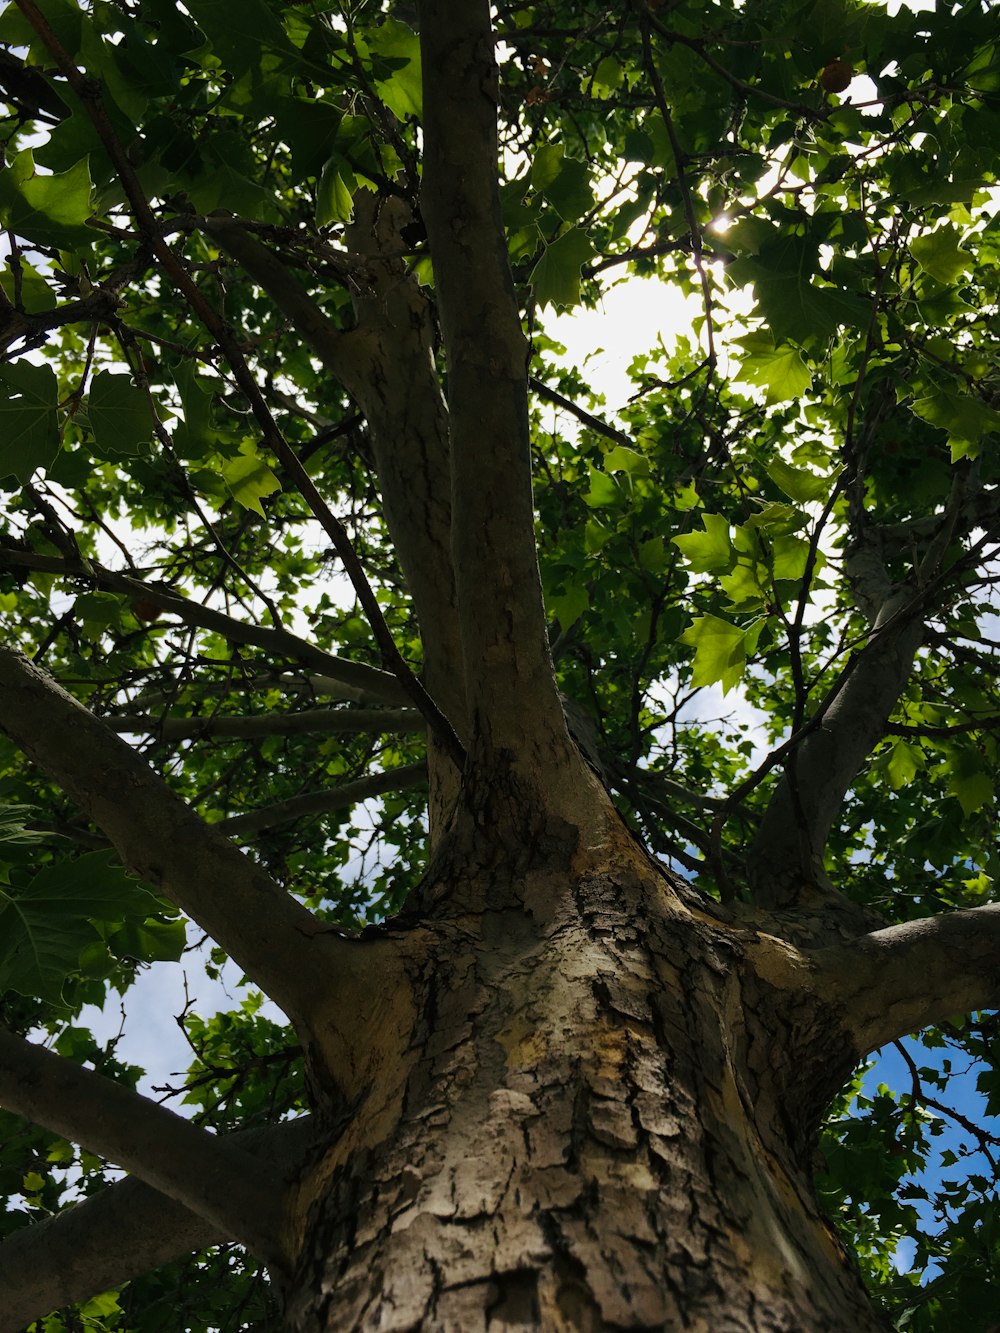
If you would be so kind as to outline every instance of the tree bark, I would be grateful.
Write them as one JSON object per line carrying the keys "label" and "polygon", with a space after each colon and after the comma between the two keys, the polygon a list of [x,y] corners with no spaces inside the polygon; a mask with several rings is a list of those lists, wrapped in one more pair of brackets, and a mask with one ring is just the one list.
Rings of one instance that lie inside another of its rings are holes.
{"label": "tree bark", "polygon": [[[374,1060],[353,1118],[300,1187],[301,1255],[287,1298],[287,1328],[295,1333],[345,1333],[349,1330],[663,1330],[874,1330],[881,1327],[856,1272],[817,1205],[809,1179],[813,1137],[825,1104],[857,1060],[856,1042],[812,986],[813,961],[787,943],[734,927],[683,905],[682,894],[621,830],[582,866],[569,847],[523,875],[471,871],[433,898],[449,904],[399,943],[408,956],[410,1024],[391,1060]],[[322,1054],[315,1050],[314,1075],[322,1089]]]}

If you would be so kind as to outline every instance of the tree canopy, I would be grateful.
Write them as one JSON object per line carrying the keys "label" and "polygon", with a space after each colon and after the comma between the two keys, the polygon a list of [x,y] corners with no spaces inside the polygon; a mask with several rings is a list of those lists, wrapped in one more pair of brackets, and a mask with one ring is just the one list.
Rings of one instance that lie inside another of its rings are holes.
{"label": "tree canopy", "polygon": [[[449,57],[414,6],[377,0],[14,0],[0,14],[0,222],[8,239],[0,283],[0,610],[5,648],[20,650],[101,720],[101,739],[39,696],[37,714],[0,718],[0,1006],[4,1027],[133,1088],[141,1074],[80,1021],[84,1005],[117,1006],[143,968],[182,964],[218,970],[229,951],[254,980],[233,1013],[182,1016],[193,1064],[168,1100],[214,1131],[254,1130],[308,1109],[298,1039],[259,1011],[264,990],[281,1004],[284,930],[358,930],[404,911],[444,819],[469,739],[456,724],[457,659],[491,652],[456,619],[449,561],[474,584],[478,560],[505,548],[489,509],[507,461],[439,454],[445,393],[526,356],[534,518],[549,645],[570,731],[638,839],[738,921],[801,908],[801,886],[868,930],[992,904],[1000,866],[997,842],[1000,354],[996,144],[1000,139],[1000,26],[987,0],[943,0],[923,10],[844,0],[513,1],[494,8],[500,227],[483,183],[482,219],[464,220],[451,199],[480,189],[475,166],[437,151],[434,120],[464,114],[448,97]],[[895,1089],[854,1078],[830,1111],[818,1161],[821,1194],[895,1328],[979,1329],[1000,1269],[995,1135],[949,1105],[948,1079],[960,1071],[1000,1113],[997,1018],[956,981],[954,1015],[905,1047],[908,1078]],[[175,1329],[270,1328],[270,1289],[257,1263],[232,1246],[200,1252],[44,1321],[38,1329]],[[104,1156],[6,1111],[0,1112],[0,1236],[30,1228],[113,1178]],[[635,345],[627,401],[607,402],[586,363],[569,364],[552,319],[636,280],[697,308],[690,331],[672,339],[606,326]],[[485,278],[509,264],[525,347],[466,321],[447,246],[472,247]],[[249,909],[217,890],[245,860],[289,892],[273,937],[231,948],[226,918]],[[222,831],[217,860],[189,869],[189,899],[164,889],[157,844],[182,851],[200,820]],[[535,685],[511,664],[507,688],[469,705],[513,716]],[[153,769],[181,800],[168,820],[142,793]],[[509,585],[526,587],[513,541]]]}

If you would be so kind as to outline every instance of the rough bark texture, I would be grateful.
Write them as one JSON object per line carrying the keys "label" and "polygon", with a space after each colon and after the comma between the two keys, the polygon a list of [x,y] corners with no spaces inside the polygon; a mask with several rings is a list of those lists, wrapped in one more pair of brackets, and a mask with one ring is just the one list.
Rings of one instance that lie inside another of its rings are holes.
{"label": "rough bark texture", "polygon": [[288,1300],[288,1327],[296,1333],[395,1330],[547,1329],[873,1330],[879,1327],[858,1277],[817,1208],[809,1182],[809,1149],[822,1107],[857,1057],[852,1043],[807,986],[809,971],[795,950],[692,911],[621,830],[597,852],[580,859],[568,847],[515,874],[476,870],[450,889],[449,904],[399,945],[409,953],[406,1011],[411,1017],[392,1060],[373,1065],[355,1117],[303,1183],[304,1237],[300,1267]]}

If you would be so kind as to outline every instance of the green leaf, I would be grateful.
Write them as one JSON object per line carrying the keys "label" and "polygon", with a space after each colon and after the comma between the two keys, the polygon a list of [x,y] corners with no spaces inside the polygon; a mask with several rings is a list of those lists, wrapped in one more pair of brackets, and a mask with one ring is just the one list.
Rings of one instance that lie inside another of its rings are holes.
{"label": "green leaf", "polygon": [[353,197],[341,173],[344,165],[339,158],[335,157],[328,160],[323,168],[317,188],[317,203],[316,220],[321,227],[337,221],[349,222],[353,214]]}
{"label": "green leaf", "polygon": [[695,532],[672,537],[672,542],[680,548],[690,568],[695,572],[718,572],[728,570],[733,563],[734,555],[729,523],[722,515],[704,513],[700,516],[705,530],[701,533]]}
{"label": "green leaf", "polygon": [[17,845],[31,845],[60,836],[46,831],[27,830],[25,820],[37,817],[37,810],[35,806],[0,803],[0,844]]}
{"label": "green leaf", "polygon": [[680,637],[682,642],[695,648],[692,683],[695,687],[706,686],[719,682],[725,694],[738,683],[744,671],[746,632],[730,623],[712,615],[706,615],[696,619]]}
{"label": "green leaf", "polygon": [[607,471],[612,472],[624,472],[632,476],[641,477],[648,477],[650,473],[649,462],[643,454],[624,445],[615,445],[606,455],[604,460]]}
{"label": "green leaf", "polygon": [[586,163],[572,158],[565,158],[556,177],[543,188],[543,194],[565,222],[576,222],[589,212],[594,205],[594,197],[590,182],[590,169]]}
{"label": "green leaf", "polygon": [[596,252],[586,232],[578,228],[573,228],[546,247],[530,276],[538,304],[543,308],[549,304],[565,308],[578,304],[580,300],[580,271]]}
{"label": "green leaf", "polygon": [[272,192],[258,184],[224,160],[216,160],[219,154],[214,150],[208,155],[210,160],[200,175],[188,182],[188,192],[192,201],[203,212],[210,212],[218,208],[223,208],[254,219],[276,220],[278,213]]}
{"label": "green leaf", "polygon": [[[762,504],[761,508],[755,512],[748,518],[743,526],[752,529],[772,530],[786,532],[794,532],[809,523],[809,516],[792,506],[776,501],[769,501]],[[814,478],[814,474],[806,473],[811,482]]]}
{"label": "green leaf", "polygon": [[564,155],[564,146],[559,143],[542,144],[536,151],[532,164],[530,178],[532,188],[541,192],[554,181],[561,171]]}
{"label": "green leaf", "polygon": [[111,594],[99,592],[89,592],[80,595],[76,600],[73,608],[75,617],[81,622],[90,633],[98,632],[110,625],[117,625],[120,621],[122,602],[118,597]]}
{"label": "green leaf", "polygon": [[655,536],[640,543],[638,550],[639,566],[645,570],[658,575],[666,571],[667,559],[663,537]]}
{"label": "green leaf", "polygon": [[779,458],[773,458],[766,466],[766,473],[780,490],[798,503],[807,503],[829,495],[835,476],[820,476],[806,469],[798,468]]}
{"label": "green leaf", "polygon": [[422,76],[418,35],[404,24],[390,17],[371,33],[368,43],[372,52],[393,62],[396,66],[387,79],[376,79],[376,89],[380,98],[399,120],[422,116]]}
{"label": "green leaf", "polygon": [[133,383],[132,377],[128,374],[102,370],[94,376],[88,398],[87,416],[98,449],[103,454],[114,456],[134,456],[140,454],[152,437],[153,419],[149,401],[145,392]]}
{"label": "green leaf", "polygon": [[[47,23],[70,55],[75,55],[79,49],[81,33],[82,15],[80,8],[69,0],[39,0],[38,8]],[[15,4],[8,4],[0,17],[0,43],[36,48],[44,59],[49,53],[38,33]]]}
{"label": "green leaf", "polygon": [[561,594],[550,597],[549,602],[553,613],[559,621],[560,629],[565,632],[589,609],[590,603],[589,593],[585,587],[575,585],[568,588]]}
{"label": "green leaf", "polygon": [[[981,399],[957,391],[942,388],[913,402],[910,407],[918,417],[946,431],[953,448],[953,459],[966,455],[974,457],[978,454],[978,446],[985,435],[1000,430],[1000,412],[984,403]],[[955,445],[961,446],[956,452]]]}
{"label": "green leaf", "polygon": [[259,68],[263,57],[269,53],[277,53],[295,58],[297,53],[288,40],[283,27],[263,0],[239,0],[238,14],[234,12],[232,0],[192,0],[184,6],[210,42],[213,51],[226,69],[237,76]]}
{"label": "green leaf", "polygon": [[778,347],[767,333],[758,332],[734,340],[735,345],[743,349],[744,355],[738,362],[737,377],[765,389],[765,402],[770,403],[794,400],[804,393],[812,384],[812,374],[799,349],[786,344]]}
{"label": "green leaf", "polygon": [[134,913],[144,919],[160,906],[151,894],[113,862],[113,853],[101,851],[43,869],[23,888],[0,887],[0,990],[10,989],[59,1004],[65,979],[76,970],[83,951],[100,935],[93,922],[115,921]]}
{"label": "green leaf", "polygon": [[113,955],[119,958],[132,958],[145,963],[178,961],[182,956],[187,944],[185,923],[179,919],[164,921],[149,917],[144,919],[130,918],[110,936],[108,943]]}
{"label": "green leaf", "polygon": [[56,376],[48,365],[35,365],[23,359],[0,367],[0,478],[13,474],[20,483],[25,484],[37,469],[50,467],[58,452],[57,396],[58,390]]}
{"label": "green leaf", "polygon": [[215,434],[211,429],[213,390],[207,381],[199,380],[193,362],[185,359],[175,368],[174,377],[180,396],[184,419],[174,427],[173,439],[176,450],[182,459],[191,460],[204,458],[215,445]]}
{"label": "green leaf", "polygon": [[[42,245],[73,246],[90,237],[89,230],[83,225],[91,214],[90,201],[92,187],[88,158],[83,158],[63,173],[48,175],[27,175],[18,186],[17,175],[0,174],[0,219],[6,227],[21,237]],[[29,149],[19,155],[19,174],[23,174],[26,165],[34,167]]]}
{"label": "green leaf", "polygon": [[281,489],[280,483],[260,456],[256,453],[252,442],[244,442],[239,457],[225,461],[219,470],[230,494],[239,505],[264,517],[265,513],[261,504],[261,499]]}
{"label": "green leaf", "polygon": [[960,247],[958,230],[949,224],[930,234],[915,238],[909,245],[910,252],[922,269],[938,281],[946,285],[954,283],[967,268],[971,260],[970,253]]}
{"label": "green leaf", "polygon": [[[785,534],[775,534],[771,540],[771,573],[775,582],[784,580],[793,581],[801,580],[805,573],[811,547],[809,542],[802,538]],[[814,568],[820,568],[823,557],[818,552]]]}
{"label": "green leaf", "polygon": [[893,788],[899,790],[911,782],[916,773],[924,767],[924,756],[919,747],[896,737],[893,741],[885,766],[886,772]]}
{"label": "green leaf", "polygon": [[753,283],[758,302],[771,331],[775,344],[791,339],[799,343],[828,338],[844,325],[866,327],[871,315],[871,303],[863,298],[830,285],[820,285],[812,279],[817,273],[817,246],[803,237],[786,236],[762,247],[758,256],[738,259],[729,265],[727,276],[738,284]]}
{"label": "green leaf", "polygon": [[122,1308],[118,1300],[118,1291],[108,1291],[91,1298],[80,1309],[80,1316],[85,1320],[101,1318],[120,1313]]}
{"label": "green leaf", "polygon": [[618,504],[622,498],[620,489],[612,477],[591,465],[588,465],[590,484],[588,492],[583,497],[586,505],[590,508],[598,508]]}
{"label": "green leaf", "polygon": [[994,780],[977,751],[966,745],[954,747],[951,753],[951,770],[948,791],[958,799],[965,816],[973,815],[995,796]]}
{"label": "green leaf", "polygon": [[0,286],[12,304],[18,303],[28,313],[44,312],[55,308],[57,304],[57,297],[49,284],[39,272],[25,263],[22,258],[20,284],[15,282],[14,274],[8,269],[0,270]]}
{"label": "green leaf", "polygon": [[598,64],[594,72],[591,84],[592,94],[598,98],[606,98],[623,86],[624,78],[624,70],[620,61],[611,56],[605,56]]}

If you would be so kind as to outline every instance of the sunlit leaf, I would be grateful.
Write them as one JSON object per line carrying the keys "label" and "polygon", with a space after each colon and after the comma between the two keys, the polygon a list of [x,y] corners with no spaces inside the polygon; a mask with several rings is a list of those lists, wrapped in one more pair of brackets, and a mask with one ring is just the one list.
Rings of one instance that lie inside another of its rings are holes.
{"label": "sunlit leaf", "polygon": [[580,300],[581,268],[595,255],[594,247],[585,232],[578,228],[574,228],[546,246],[544,252],[532,271],[531,278],[539,305],[543,307],[549,304],[565,308],[575,306]]}
{"label": "sunlit leaf", "polygon": [[746,636],[745,631],[730,623],[712,615],[706,615],[696,619],[681,636],[681,641],[695,649],[692,678],[693,686],[708,686],[721,682],[724,694],[738,684],[745,668],[746,654],[745,650]]}

